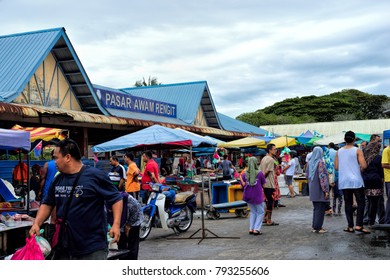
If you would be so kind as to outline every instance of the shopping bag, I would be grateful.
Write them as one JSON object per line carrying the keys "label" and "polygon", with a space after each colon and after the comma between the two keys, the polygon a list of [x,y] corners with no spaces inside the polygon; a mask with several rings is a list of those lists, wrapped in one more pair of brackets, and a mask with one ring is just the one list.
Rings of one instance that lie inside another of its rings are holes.
{"label": "shopping bag", "polygon": [[[40,236],[35,236],[36,241],[40,248],[45,258],[49,255],[51,251],[51,247],[50,244],[44,237]],[[40,233],[41,235],[44,231],[42,228],[40,231]]]}
{"label": "shopping bag", "polygon": [[28,238],[26,238],[26,245],[15,252],[12,257],[11,260],[43,260],[45,259],[43,254],[38,244],[37,243],[34,235],[32,235]]}

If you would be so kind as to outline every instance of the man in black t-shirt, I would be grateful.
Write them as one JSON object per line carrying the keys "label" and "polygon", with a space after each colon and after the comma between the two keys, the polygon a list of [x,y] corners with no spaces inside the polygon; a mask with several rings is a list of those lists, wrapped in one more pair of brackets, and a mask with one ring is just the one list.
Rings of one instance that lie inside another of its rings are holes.
{"label": "man in black t-shirt", "polygon": [[[57,143],[54,152],[55,163],[60,174],[55,177],[47,193],[42,202],[33,225],[30,230],[30,235],[35,234],[39,236],[40,227],[46,220],[49,216],[53,208],[56,207],[57,219],[63,219],[66,211],[67,214],[66,225],[62,225],[66,230],[64,239],[62,241],[63,247],[55,249],[54,259],[90,260],[107,259],[108,246],[107,237],[107,227],[106,214],[104,210],[105,203],[111,206],[113,213],[113,223],[109,233],[115,243],[118,241],[120,236],[120,223],[122,208],[122,198],[118,190],[111,182],[106,173],[100,170],[89,166],[83,167],[81,160],[81,155],[77,143],[70,139],[66,139]],[[73,195],[70,205],[66,205],[70,198],[70,194],[77,177],[80,172],[80,177],[75,187]]]}

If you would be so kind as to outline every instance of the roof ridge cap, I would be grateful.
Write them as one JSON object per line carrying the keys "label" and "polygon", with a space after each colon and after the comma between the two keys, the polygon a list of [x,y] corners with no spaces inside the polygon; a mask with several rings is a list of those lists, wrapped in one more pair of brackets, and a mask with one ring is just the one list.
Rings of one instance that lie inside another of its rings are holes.
{"label": "roof ridge cap", "polygon": [[60,27],[56,28],[46,29],[33,31],[17,33],[5,35],[0,35],[0,38],[15,37],[29,35],[41,33],[57,31],[64,31],[65,33],[65,28],[63,27]]}

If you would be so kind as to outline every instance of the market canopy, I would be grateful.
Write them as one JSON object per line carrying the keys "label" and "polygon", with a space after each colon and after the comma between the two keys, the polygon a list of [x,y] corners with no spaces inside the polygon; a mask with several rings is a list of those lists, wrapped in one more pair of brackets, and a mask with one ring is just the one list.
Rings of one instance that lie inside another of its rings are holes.
{"label": "market canopy", "polygon": [[30,134],[30,141],[33,142],[37,140],[48,141],[55,139],[63,140],[65,138],[63,134],[65,131],[67,134],[67,130],[60,129],[56,128],[38,127],[23,127],[19,125],[15,125],[10,129],[15,130],[24,131],[28,131]]}
{"label": "market canopy", "polygon": [[25,152],[29,152],[31,148],[30,137],[30,132],[26,131],[20,131],[8,129],[0,129],[0,149],[5,150],[13,150],[20,149],[24,151]]}
{"label": "market canopy", "polygon": [[224,143],[226,142],[219,139],[209,136],[203,136],[206,138],[214,141],[218,144],[219,143]]}
{"label": "market canopy", "polygon": [[[345,132],[342,132],[331,136],[320,139],[314,142],[315,145],[320,145],[322,146],[327,145],[331,142],[333,142],[335,144],[340,144],[345,142],[344,138],[345,134]],[[363,134],[355,133],[356,137],[356,140],[363,140],[363,138],[366,138],[367,140],[366,136],[370,134]],[[365,141],[367,141],[366,139]],[[369,142],[369,139],[368,140]]]}
{"label": "market canopy", "polygon": [[258,138],[252,137],[246,137],[244,138],[232,141],[222,143],[218,143],[218,147],[229,148],[235,148],[250,147],[255,146],[253,147],[258,147],[266,144],[266,141]]}
{"label": "market canopy", "polygon": [[[277,147],[275,148],[280,148],[288,146],[292,146],[297,145],[296,139],[291,137],[283,136],[279,137],[278,137],[269,141],[267,144],[273,144]],[[265,144],[261,146],[259,147],[261,148],[266,148],[267,145]]]}
{"label": "market canopy", "polygon": [[371,134],[355,133],[357,139],[358,139],[369,142],[371,137]]}
{"label": "market canopy", "polygon": [[184,136],[185,137],[189,137],[192,141],[194,147],[203,146],[217,146],[217,144],[218,142],[200,135],[196,134],[192,132],[187,131],[180,128],[175,128],[178,132],[180,134]]}
{"label": "market canopy", "polygon": [[163,145],[164,146],[194,146],[194,147],[202,145],[204,142],[197,138],[188,134],[184,134],[182,131],[158,125],[154,125],[138,131],[94,146],[92,149],[93,152],[105,152],[122,150],[137,147]]}

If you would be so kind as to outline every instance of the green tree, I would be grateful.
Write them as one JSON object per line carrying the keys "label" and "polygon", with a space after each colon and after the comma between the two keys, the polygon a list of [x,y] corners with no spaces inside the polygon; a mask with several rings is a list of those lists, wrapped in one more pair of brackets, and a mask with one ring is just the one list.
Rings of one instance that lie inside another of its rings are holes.
{"label": "green tree", "polygon": [[236,118],[256,126],[278,124],[288,124],[314,122],[326,122],[340,120],[358,120],[384,118],[387,116],[383,114],[384,108],[390,109],[390,98],[385,95],[373,95],[353,89],[345,89],[341,91],[322,96],[316,96],[314,95],[301,97],[289,98],[260,110],[250,113],[243,113]]}
{"label": "green tree", "polygon": [[159,83],[157,78],[156,77],[152,77],[150,75],[147,82],[143,76],[143,79],[141,80],[137,80],[135,84],[133,84],[137,87],[148,86],[155,86],[160,85],[163,83]]}

